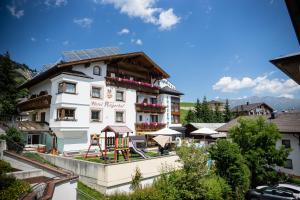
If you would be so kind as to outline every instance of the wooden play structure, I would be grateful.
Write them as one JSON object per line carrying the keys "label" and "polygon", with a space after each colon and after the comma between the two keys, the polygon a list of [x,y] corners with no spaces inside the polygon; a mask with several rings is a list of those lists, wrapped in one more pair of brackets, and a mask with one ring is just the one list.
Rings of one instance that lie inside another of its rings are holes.
{"label": "wooden play structure", "polygon": [[[104,156],[103,154],[104,159],[108,159],[107,156],[107,152],[110,150],[114,150],[114,160],[115,162],[119,161],[119,157],[120,151],[126,161],[130,159],[129,140],[129,133],[130,133],[134,132],[131,130],[126,126],[106,126],[101,132],[105,132],[105,136],[104,143],[105,141],[104,148]],[[114,137],[108,137],[108,133],[114,133]]]}
{"label": "wooden play structure", "polygon": [[98,146],[99,148],[99,152],[100,152],[99,156],[103,156],[103,154],[100,143],[100,136],[98,136],[95,132],[91,139],[90,145],[87,152],[86,153],[84,157],[85,158],[91,157],[95,157],[99,155],[96,154],[96,156],[94,153],[90,154],[89,153],[92,146]]}

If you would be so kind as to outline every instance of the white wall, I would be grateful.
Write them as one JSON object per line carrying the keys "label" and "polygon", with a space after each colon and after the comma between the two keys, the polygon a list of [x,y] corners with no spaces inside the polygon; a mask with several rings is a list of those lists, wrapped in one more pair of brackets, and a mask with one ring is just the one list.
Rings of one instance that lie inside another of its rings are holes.
{"label": "white wall", "polygon": [[292,159],[293,167],[293,169],[282,168],[278,168],[281,169],[279,170],[286,173],[295,175],[300,176],[300,148],[299,139],[296,137],[299,137],[299,134],[295,136],[292,134],[282,134],[282,139],[277,141],[277,142],[276,146],[279,147],[282,145],[282,141],[283,139],[287,139],[290,140],[292,150],[293,151],[289,153],[288,159]]}
{"label": "white wall", "polygon": [[77,198],[77,181],[71,181],[59,185],[55,187],[54,192],[52,198],[52,200],[76,200]]}

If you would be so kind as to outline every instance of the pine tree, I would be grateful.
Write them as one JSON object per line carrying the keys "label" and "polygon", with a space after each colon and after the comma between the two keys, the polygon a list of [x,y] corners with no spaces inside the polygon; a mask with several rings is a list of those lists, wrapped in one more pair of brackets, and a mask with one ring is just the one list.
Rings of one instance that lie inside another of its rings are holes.
{"label": "pine tree", "polygon": [[217,123],[223,123],[224,122],[224,118],[222,113],[219,109],[219,108],[218,104],[215,108],[214,115],[214,122]]}
{"label": "pine tree", "polygon": [[208,103],[205,96],[204,97],[202,103],[201,117],[204,123],[208,123],[213,121],[213,114],[211,110],[208,105]]}
{"label": "pine tree", "polygon": [[185,118],[186,123],[197,122],[195,115],[195,113],[191,110],[189,110]]}
{"label": "pine tree", "polygon": [[197,120],[195,121],[199,121],[202,117],[202,106],[199,99],[197,97],[197,99],[196,103],[194,107],[195,113],[195,117]]}
{"label": "pine tree", "polygon": [[227,122],[231,120],[232,118],[232,113],[231,113],[228,99],[226,99],[226,101],[224,109],[225,109],[224,116],[224,121]]}

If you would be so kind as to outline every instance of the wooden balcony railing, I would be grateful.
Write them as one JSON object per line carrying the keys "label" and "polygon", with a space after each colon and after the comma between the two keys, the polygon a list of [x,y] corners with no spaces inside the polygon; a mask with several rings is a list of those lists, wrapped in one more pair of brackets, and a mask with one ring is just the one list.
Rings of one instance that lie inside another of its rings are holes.
{"label": "wooden balcony railing", "polygon": [[156,131],[166,127],[166,124],[164,123],[154,122],[148,123],[144,122],[146,123],[136,123],[135,125],[136,131],[144,131],[142,132]]}
{"label": "wooden balcony railing", "polygon": [[18,104],[17,106],[20,110],[21,111],[26,111],[33,110],[37,109],[50,108],[51,100],[51,95],[44,95],[40,96],[30,99],[27,100]]}
{"label": "wooden balcony railing", "polygon": [[155,104],[141,103],[137,103],[135,104],[136,106],[136,110],[137,112],[152,113],[164,113],[166,109],[166,106],[164,106],[160,104]]}
{"label": "wooden balcony railing", "polygon": [[126,79],[122,78],[110,77],[106,77],[106,84],[109,85],[121,87],[127,88],[134,89],[140,92],[150,93],[157,94],[159,93],[159,87],[153,85],[149,83],[142,82]]}

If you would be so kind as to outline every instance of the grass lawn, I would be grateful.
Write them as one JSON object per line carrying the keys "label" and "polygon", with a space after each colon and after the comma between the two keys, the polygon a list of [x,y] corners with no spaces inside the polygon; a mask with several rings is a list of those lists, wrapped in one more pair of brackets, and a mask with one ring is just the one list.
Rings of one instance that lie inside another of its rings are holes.
{"label": "grass lawn", "polygon": [[[81,156],[77,156],[76,158],[75,156],[75,159],[82,160],[84,160],[92,162],[100,163],[104,163],[106,162],[98,157],[86,158],[85,158]],[[130,154],[130,160],[136,160],[143,159],[139,154]],[[151,157],[155,157],[159,155],[157,152],[148,152],[144,154],[148,155],[147,156]],[[107,155],[111,162],[114,158],[114,154],[112,153],[108,153]],[[124,157],[121,155],[119,155],[119,161],[125,161]]]}
{"label": "grass lawn", "polygon": [[46,164],[51,166],[55,166],[54,165],[46,160],[37,153],[29,152],[25,152],[27,153],[23,153],[23,156],[30,159],[38,162],[42,164]]}
{"label": "grass lawn", "polygon": [[196,103],[188,102],[180,102],[180,106],[183,107],[193,107],[195,104]]}
{"label": "grass lawn", "polygon": [[185,124],[186,123],[185,118],[188,112],[188,110],[186,110],[180,109],[180,120],[181,124]]}
{"label": "grass lawn", "polygon": [[82,200],[91,200],[95,199],[100,200],[105,199],[105,196],[99,192],[89,187],[82,183],[83,182],[78,181],[77,187],[78,195],[79,199]]}

